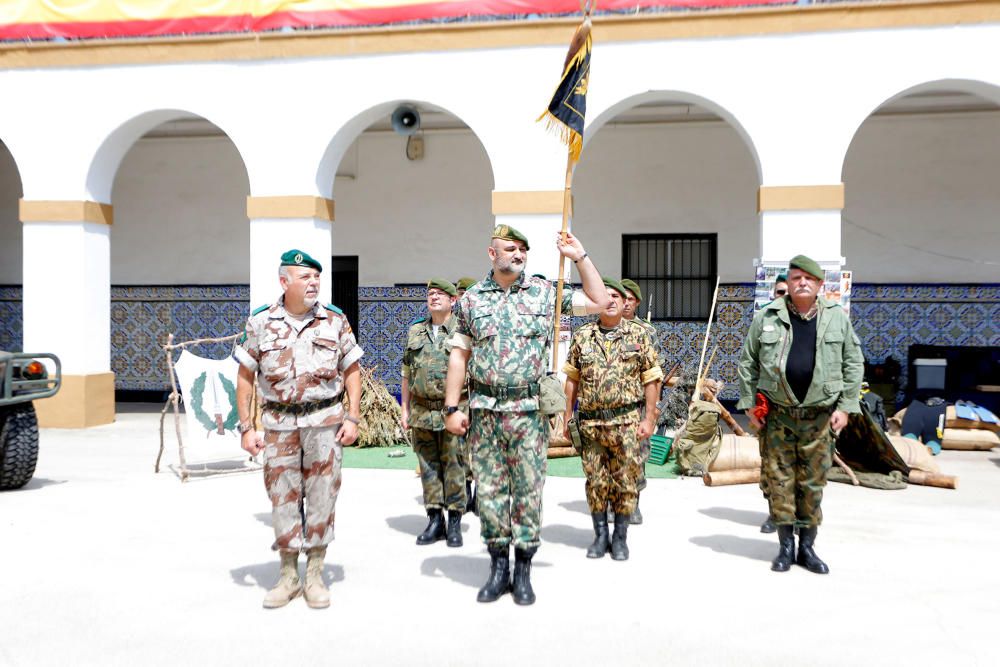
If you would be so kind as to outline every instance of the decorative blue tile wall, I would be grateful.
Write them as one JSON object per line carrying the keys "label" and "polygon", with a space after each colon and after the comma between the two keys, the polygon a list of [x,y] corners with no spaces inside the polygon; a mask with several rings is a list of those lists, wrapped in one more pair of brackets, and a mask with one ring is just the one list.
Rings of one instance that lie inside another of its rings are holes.
{"label": "decorative blue tile wall", "polygon": [[[249,287],[245,285],[212,285],[208,286],[119,286],[111,288],[111,370],[115,373],[116,389],[133,390],[164,390],[170,388],[165,355],[161,347],[171,332],[178,341],[200,338],[222,337],[243,331],[248,313]],[[232,343],[216,343],[203,346],[194,351],[199,355],[212,358],[224,358],[231,353]]]}
{"label": "decorative blue tile wall", "polygon": [[11,351],[22,351],[22,323],[23,319],[22,308],[22,291],[20,286],[0,286],[0,350]]}
{"label": "decorative blue tile wall", "polygon": [[[244,285],[112,287],[111,301],[112,363],[118,389],[164,390],[169,387],[161,345],[172,330],[178,340],[206,337],[220,337],[241,331],[248,313],[249,286]],[[1000,284],[978,285],[889,285],[855,284],[852,303],[852,319],[869,361],[880,362],[890,355],[900,361],[905,370],[908,348],[912,343],[961,346],[1000,346]],[[375,368],[391,392],[399,392],[399,371],[405,334],[410,323],[424,312],[424,287],[360,287],[359,292],[359,342],[366,351],[362,364]],[[752,284],[722,285],[711,345],[719,344],[712,374],[726,382],[723,398],[736,399],[736,370],[743,337],[752,317]],[[671,365],[678,360],[687,365],[697,365],[704,325],[687,322],[657,322],[661,346]],[[21,287],[0,285],[0,349],[21,350],[22,328]],[[202,349],[199,353],[221,359],[229,353],[230,345],[217,344]],[[574,328],[585,320],[574,317]]]}

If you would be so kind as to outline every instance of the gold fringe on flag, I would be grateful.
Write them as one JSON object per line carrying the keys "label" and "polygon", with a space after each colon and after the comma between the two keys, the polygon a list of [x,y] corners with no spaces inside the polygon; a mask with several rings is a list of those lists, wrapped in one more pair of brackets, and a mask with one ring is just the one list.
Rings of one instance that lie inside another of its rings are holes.
{"label": "gold fringe on flag", "polygon": [[[582,152],[584,116],[585,109],[576,109],[569,102],[574,98],[582,98],[585,103],[589,80],[589,60],[593,46],[591,30],[591,20],[588,12],[574,34],[564,65],[563,73],[548,109],[539,116],[536,122],[545,119],[547,131],[557,136],[561,142],[568,147],[571,159],[574,163],[578,161]],[[579,125],[579,130],[570,125],[574,122]],[[553,112],[554,106],[557,111]]]}

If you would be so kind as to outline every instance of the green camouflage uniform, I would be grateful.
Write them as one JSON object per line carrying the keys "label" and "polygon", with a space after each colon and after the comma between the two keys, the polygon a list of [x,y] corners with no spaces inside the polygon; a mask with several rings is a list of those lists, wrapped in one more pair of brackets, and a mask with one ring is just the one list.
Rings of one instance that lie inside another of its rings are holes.
{"label": "green camouflage uniform", "polygon": [[648,328],[637,322],[623,319],[617,327],[605,333],[595,321],[582,326],[574,333],[563,372],[571,379],[577,381],[580,433],[583,443],[582,460],[586,478],[586,496],[591,513],[604,512],[609,502],[617,515],[631,515],[635,510],[643,461],[637,434],[641,408],[645,403],[644,386],[662,379],[663,375]]}
{"label": "green camouflage uniform", "polygon": [[[645,474],[645,465],[647,464],[651,451],[651,442],[649,438],[645,438],[639,444],[640,448],[641,462],[639,477],[637,481],[637,490],[641,492],[647,486],[647,482]],[[636,316],[631,322],[639,323],[647,332],[652,342],[654,350],[659,358],[659,342],[658,333],[655,326],[649,322]],[[663,373],[661,367],[661,379],[663,379]],[[640,415],[645,416],[644,409]],[[662,357],[659,363],[663,362]]]}
{"label": "green camouflage uniform", "polygon": [[817,348],[813,376],[804,401],[799,402],[790,388],[785,373],[792,335],[787,297],[773,301],[756,314],[745,340],[739,365],[740,398],[736,409],[744,410],[752,408],[758,391],[768,397],[771,406],[761,438],[763,488],[769,497],[771,517],[776,525],[818,526],[822,520],[821,503],[826,473],[830,468],[835,439],[828,422],[834,409],[850,413],[860,412],[859,399],[864,360],[859,341],[847,315],[840,306],[821,297],[817,301]]}
{"label": "green camouflage uniform", "polygon": [[[500,548],[511,544],[526,549],[538,546],[549,426],[548,417],[539,411],[538,382],[545,374],[550,363],[549,343],[553,335],[556,287],[545,279],[522,276],[505,292],[493,279],[492,272],[481,281],[470,287],[458,302],[456,331],[450,342],[455,347],[471,351],[468,367],[470,382],[470,427],[467,435],[476,480],[482,539],[488,546]],[[583,295],[567,289],[563,292],[562,313],[585,315]]]}
{"label": "green camouflage uniform", "polygon": [[[272,522],[276,538],[273,549],[306,550],[327,545],[333,538],[335,506],[341,483],[342,448],[335,436],[345,415],[340,398],[344,388],[343,372],[363,355],[345,316],[336,307],[316,305],[302,320],[291,316],[283,308],[283,298],[274,305],[259,309],[248,319],[244,337],[234,350],[236,360],[256,374],[258,391],[262,402],[262,423],[264,427],[264,481],[272,506]],[[299,415],[268,409],[268,404],[302,405],[318,401],[330,401],[329,407]]]}
{"label": "green camouflage uniform", "polygon": [[420,463],[425,508],[439,508],[464,512],[466,504],[465,473],[464,465],[465,451],[459,437],[445,430],[443,412],[444,394],[450,348],[445,344],[455,329],[456,318],[451,315],[434,336],[432,323],[428,318],[412,324],[408,332],[406,349],[403,356],[402,375],[407,381],[410,394],[409,425],[413,434],[413,446]]}

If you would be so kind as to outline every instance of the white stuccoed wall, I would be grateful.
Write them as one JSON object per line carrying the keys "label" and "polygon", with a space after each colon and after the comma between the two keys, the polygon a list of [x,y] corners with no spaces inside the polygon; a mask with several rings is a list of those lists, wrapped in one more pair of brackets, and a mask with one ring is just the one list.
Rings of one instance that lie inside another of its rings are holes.
{"label": "white stuccoed wall", "polygon": [[112,196],[114,223],[111,229],[111,282],[116,285],[143,284],[248,284],[250,275],[249,257],[250,238],[246,207],[249,186],[245,168],[232,142],[225,137],[213,138],[159,138],[139,140],[126,155],[116,175]]}
{"label": "white stuccoed wall", "polygon": [[872,118],[863,125],[849,151],[844,172],[847,204],[843,212],[844,253],[859,282],[1000,282],[1000,112],[946,117]]}
{"label": "white stuccoed wall", "polygon": [[[0,108],[0,136],[17,158],[25,198],[111,202],[116,206],[111,242],[112,282],[246,282],[249,278],[249,243],[243,196],[309,195],[335,198],[334,253],[361,255],[361,284],[418,282],[429,274],[476,275],[485,267],[484,241],[490,225],[489,190],[560,190],[565,152],[533,121],[549,95],[564,54],[564,46],[268,61],[10,70],[0,72],[3,89],[24,91],[23,103]],[[622,231],[719,231],[722,280],[747,281],[753,256],[787,254],[797,239],[768,242],[754,218],[754,185],[825,185],[847,180],[848,217],[866,224],[876,216],[887,229],[921,226],[916,245],[927,241],[946,254],[966,257],[970,243],[988,256],[996,253],[989,212],[995,208],[991,174],[998,172],[993,126],[936,131],[945,121],[926,121],[925,135],[892,121],[896,138],[874,127],[854,136],[868,115],[883,102],[915,86],[938,80],[937,89],[968,88],[1000,101],[1000,25],[982,25],[596,45],[589,103],[592,132],[576,181],[577,227],[604,271],[617,272]],[[425,100],[454,112],[475,134],[427,135],[427,159],[411,164],[402,158],[402,139],[391,135],[366,136],[359,144],[357,180],[332,179],[340,156],[373,119],[387,113],[399,100]],[[981,266],[963,261],[915,265],[910,255],[892,253],[848,226],[841,250],[861,280],[978,281],[994,279]],[[650,96],[708,101],[733,127],[599,129],[622,108]],[[179,109],[203,115],[226,131],[232,142],[134,144],[137,138]],[[17,189],[10,165],[0,167],[0,240],[17,240],[10,218]],[[16,283],[19,271],[8,241],[0,252],[0,280]],[[824,214],[824,233],[837,235],[837,214]],[[86,97],[90,103],[72,106],[72,123],[64,100]],[[802,241],[817,243],[813,231],[800,224]],[[941,218],[949,219],[949,235],[934,233]],[[443,237],[444,265],[437,257],[437,237]],[[890,144],[899,156],[886,164]]]}

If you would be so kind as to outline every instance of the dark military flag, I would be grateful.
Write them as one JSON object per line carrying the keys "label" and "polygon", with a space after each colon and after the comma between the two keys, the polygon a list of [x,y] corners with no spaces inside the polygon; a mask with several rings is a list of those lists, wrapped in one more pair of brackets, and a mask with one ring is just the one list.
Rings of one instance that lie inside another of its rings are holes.
{"label": "dark military flag", "polygon": [[592,48],[591,23],[589,10],[586,10],[585,18],[576,31],[570,45],[560,82],[546,110],[538,120],[546,119],[549,130],[557,133],[563,143],[567,145],[572,163],[577,162],[581,154],[586,110],[586,100],[590,71],[590,59]]}

